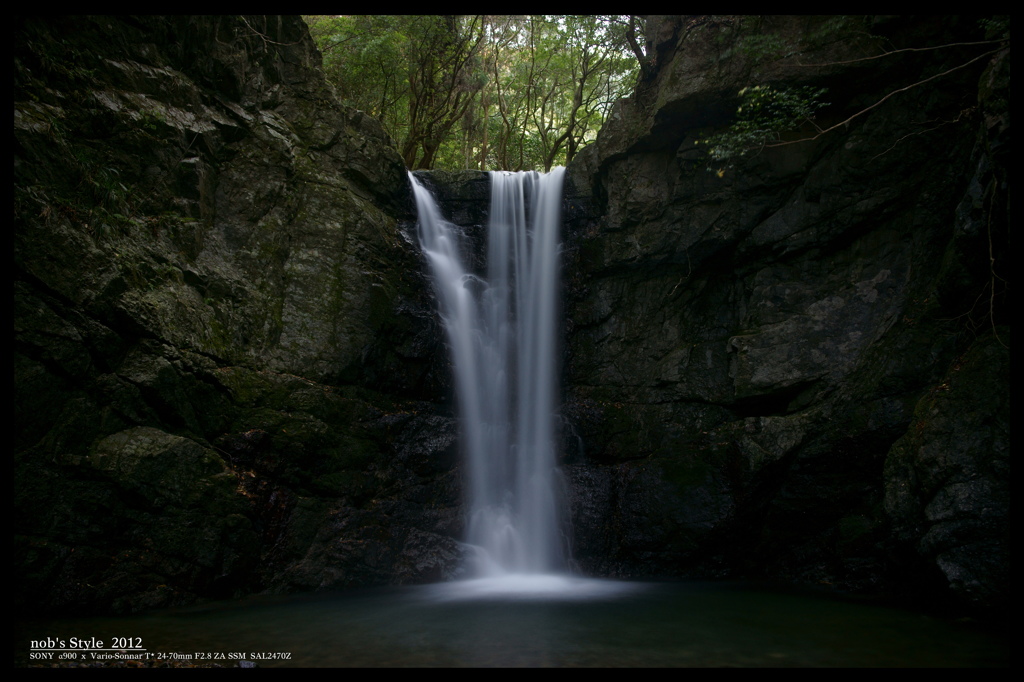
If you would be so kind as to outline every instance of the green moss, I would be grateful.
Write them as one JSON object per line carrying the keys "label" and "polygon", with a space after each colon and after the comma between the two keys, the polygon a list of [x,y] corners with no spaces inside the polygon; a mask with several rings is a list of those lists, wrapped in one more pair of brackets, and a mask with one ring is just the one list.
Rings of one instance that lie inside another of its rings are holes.
{"label": "green moss", "polygon": [[317,477],[309,485],[310,489],[319,494],[333,497],[346,495],[361,498],[369,488],[371,483],[366,475],[360,472],[350,471],[339,471]]}
{"label": "green moss", "polygon": [[255,406],[257,402],[268,390],[267,382],[259,372],[242,367],[227,367],[215,371],[215,378],[228,389],[235,403],[242,406]]}
{"label": "green moss", "polygon": [[341,446],[325,453],[326,467],[331,469],[352,470],[362,470],[377,459],[380,453],[378,445],[372,441],[353,438],[346,438]]}

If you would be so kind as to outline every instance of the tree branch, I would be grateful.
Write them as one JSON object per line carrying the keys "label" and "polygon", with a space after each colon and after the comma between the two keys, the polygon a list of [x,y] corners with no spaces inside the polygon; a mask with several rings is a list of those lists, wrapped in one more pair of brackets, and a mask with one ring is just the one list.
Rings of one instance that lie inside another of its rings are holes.
{"label": "tree branch", "polygon": [[956,47],[980,45],[999,44],[1007,41],[1005,40],[991,40],[987,41],[967,42],[955,43],[931,47],[913,48],[905,48],[884,52],[878,55],[850,60],[815,64],[796,63],[795,66],[806,67],[822,67],[844,65],[873,60],[905,52],[919,52],[942,49],[950,47]]}
{"label": "tree branch", "polygon": [[831,131],[847,125],[856,118],[876,108],[894,96],[949,74],[965,67],[987,56],[994,54],[1000,50],[992,50],[948,70],[891,92],[886,95],[877,102],[857,112],[845,120],[821,131],[816,135],[802,139],[766,144],[765,148],[770,148],[814,140]]}

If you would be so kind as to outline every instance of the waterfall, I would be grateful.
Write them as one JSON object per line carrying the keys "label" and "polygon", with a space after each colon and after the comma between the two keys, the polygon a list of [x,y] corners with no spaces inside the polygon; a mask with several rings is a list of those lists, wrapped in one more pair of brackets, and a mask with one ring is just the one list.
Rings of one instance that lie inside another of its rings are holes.
{"label": "waterfall", "polygon": [[467,543],[475,549],[474,571],[481,577],[518,573],[536,574],[564,570],[568,559],[565,541],[562,484],[556,465],[556,414],[558,409],[557,316],[559,300],[560,213],[563,167],[546,174],[491,172],[491,201],[488,229],[486,274],[473,274],[464,267],[458,228],[443,219],[430,193],[410,174],[417,202],[419,243],[428,261],[453,361],[460,432],[467,470],[468,506]]}

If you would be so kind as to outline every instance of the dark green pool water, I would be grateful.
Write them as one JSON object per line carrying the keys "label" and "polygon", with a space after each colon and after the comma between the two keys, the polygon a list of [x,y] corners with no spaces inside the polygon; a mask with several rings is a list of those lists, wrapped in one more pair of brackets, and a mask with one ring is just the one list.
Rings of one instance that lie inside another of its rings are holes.
{"label": "dark green pool water", "polygon": [[[969,626],[896,609],[805,594],[783,593],[721,583],[632,583],[554,578],[550,583],[511,589],[482,584],[450,584],[374,590],[347,595],[264,598],[115,619],[89,619],[23,623],[16,644],[16,664],[25,663],[32,642],[98,638],[108,648],[115,637],[139,638],[150,655],[172,655],[180,660],[224,653],[226,665],[233,654],[252,660],[257,653],[287,653],[288,660],[260,659],[262,667],[426,666],[695,666],[775,667],[892,666],[984,667],[1009,665],[1008,639]],[[79,660],[89,660],[86,652],[56,652],[75,653]]]}

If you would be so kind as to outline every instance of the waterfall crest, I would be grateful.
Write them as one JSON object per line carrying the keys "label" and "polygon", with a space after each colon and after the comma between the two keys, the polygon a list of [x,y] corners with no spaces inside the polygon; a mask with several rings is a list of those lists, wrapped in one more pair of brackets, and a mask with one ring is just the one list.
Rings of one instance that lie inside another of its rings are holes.
{"label": "waterfall crest", "polygon": [[462,444],[467,468],[469,518],[466,542],[477,549],[474,570],[479,577],[516,573],[547,573],[565,570],[568,559],[561,479],[556,464],[557,375],[561,191],[565,168],[555,168],[549,174],[491,172],[491,193],[485,277],[468,271],[462,261],[459,230],[442,218],[431,194],[410,174],[417,202],[419,242],[429,265],[454,365]]}

